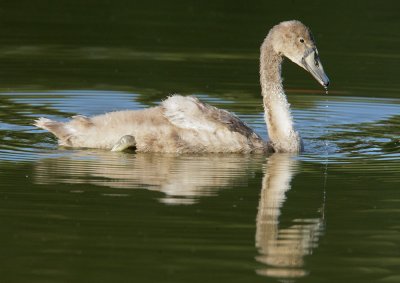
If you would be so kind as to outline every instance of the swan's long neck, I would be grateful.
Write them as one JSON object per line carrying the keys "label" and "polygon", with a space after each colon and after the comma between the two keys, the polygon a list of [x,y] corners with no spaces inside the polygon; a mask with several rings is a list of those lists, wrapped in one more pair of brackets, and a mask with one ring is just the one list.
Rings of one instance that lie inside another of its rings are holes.
{"label": "swan's long neck", "polygon": [[267,37],[261,47],[260,66],[260,79],[262,91],[265,116],[269,138],[273,147],[276,152],[300,152],[302,147],[300,138],[298,134],[294,129],[292,117],[290,111],[290,106],[287,101],[283,88],[281,74],[282,56],[276,53],[268,37]]}

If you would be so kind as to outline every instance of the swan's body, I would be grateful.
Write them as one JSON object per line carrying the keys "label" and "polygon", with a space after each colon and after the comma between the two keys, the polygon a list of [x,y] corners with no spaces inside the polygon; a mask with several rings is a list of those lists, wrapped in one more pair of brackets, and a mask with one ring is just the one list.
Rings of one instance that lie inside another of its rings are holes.
{"label": "swan's body", "polygon": [[224,152],[268,152],[268,145],[255,133],[235,116],[228,112],[203,103],[194,97],[185,97],[176,95],[170,97],[159,106],[137,111],[120,111],[108,113],[90,118],[75,115],[69,123],[61,123],[42,118],[35,122],[37,126],[49,130],[59,138],[59,143],[64,146],[111,149],[118,143],[121,137],[134,136],[136,151],[145,152],[175,152],[179,153]]}
{"label": "swan's body", "polygon": [[35,125],[51,132],[58,137],[60,145],[74,147],[99,148],[117,150],[122,150],[128,147],[135,147],[136,151],[149,152],[196,153],[209,152],[250,153],[257,152],[262,153],[275,151],[280,152],[299,152],[302,148],[300,136],[294,129],[290,110],[282,87],[281,64],[284,55],[307,70],[322,84],[326,87],[329,83],[319,60],[315,43],[308,28],[298,21],[288,21],[279,24],[272,28],[261,47],[260,66],[260,77],[266,121],[270,141],[266,142],[257,134],[233,114],[203,103],[194,97],[186,97],[175,95],[168,98],[159,106],[143,110],[112,112],[90,118],[82,116],[75,116],[67,123],[58,122],[43,118],[36,120]]}

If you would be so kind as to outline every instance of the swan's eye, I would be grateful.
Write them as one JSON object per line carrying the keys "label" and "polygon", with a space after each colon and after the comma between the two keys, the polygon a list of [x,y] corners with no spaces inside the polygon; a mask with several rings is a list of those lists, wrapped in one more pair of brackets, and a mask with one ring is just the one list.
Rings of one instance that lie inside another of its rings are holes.
{"label": "swan's eye", "polygon": [[302,43],[304,43],[304,39],[302,38],[301,37],[299,41]]}

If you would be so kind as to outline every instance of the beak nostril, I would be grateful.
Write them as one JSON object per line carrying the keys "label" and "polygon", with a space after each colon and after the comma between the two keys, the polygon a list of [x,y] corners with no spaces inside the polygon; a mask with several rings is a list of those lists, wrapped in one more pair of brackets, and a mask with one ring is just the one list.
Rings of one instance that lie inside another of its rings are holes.
{"label": "beak nostril", "polygon": [[329,84],[329,79],[325,73],[324,71],[316,49],[308,48],[305,52],[302,58],[300,63],[297,63],[305,69],[318,81],[320,85],[327,89],[330,83]]}

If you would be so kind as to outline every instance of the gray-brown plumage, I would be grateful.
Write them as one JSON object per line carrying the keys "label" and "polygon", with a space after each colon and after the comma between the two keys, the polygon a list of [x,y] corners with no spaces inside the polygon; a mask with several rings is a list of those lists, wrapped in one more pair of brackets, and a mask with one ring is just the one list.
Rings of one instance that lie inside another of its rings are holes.
{"label": "gray-brown plumage", "polygon": [[281,70],[281,63],[284,55],[311,73],[322,85],[327,86],[329,81],[323,70],[313,38],[308,28],[298,21],[287,21],[279,24],[272,28],[261,47],[260,66],[260,77],[266,121],[270,142],[265,141],[234,114],[203,103],[193,96],[184,97],[179,95],[174,95],[163,101],[161,105],[144,110],[112,112],[90,118],[82,116],[74,116],[69,122],[63,123],[41,118],[34,122],[37,127],[48,130],[58,137],[60,145],[72,147],[101,148],[106,149],[121,150],[131,146],[141,152],[201,153],[206,152],[248,153],[285,152],[298,152],[302,149],[300,137],[294,129],[289,107],[282,87]]}

